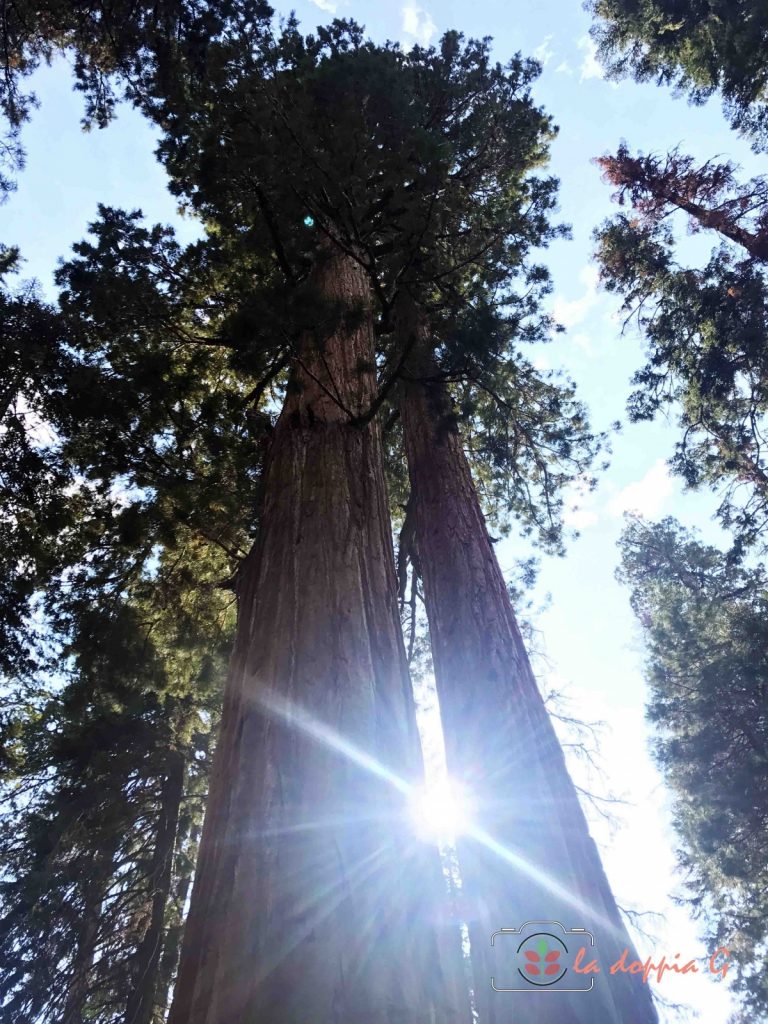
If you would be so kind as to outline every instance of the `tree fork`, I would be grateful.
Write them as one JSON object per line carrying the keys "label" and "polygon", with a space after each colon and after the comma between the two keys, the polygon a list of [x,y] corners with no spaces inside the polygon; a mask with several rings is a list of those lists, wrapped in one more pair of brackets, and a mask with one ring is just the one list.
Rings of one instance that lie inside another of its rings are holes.
{"label": "tree fork", "polygon": [[[652,1024],[658,1020],[647,986],[633,976],[608,976],[608,968],[632,945],[615,903],[556,736],[533,675],[504,580],[491,543],[458,432],[450,397],[437,368],[426,320],[410,298],[400,299],[396,323],[401,345],[413,345],[399,399],[411,489],[409,512],[413,515],[449,772],[473,797],[474,827],[457,845],[470,940],[479,1024]],[[491,935],[502,927],[519,928],[529,920],[561,921],[566,928],[585,928],[595,934],[602,972],[592,993],[496,993],[490,984],[509,988],[517,977],[503,936],[491,943]]]}
{"label": "tree fork", "polygon": [[365,315],[333,329],[328,339],[305,331],[266,461],[259,534],[240,574],[238,624],[226,691],[223,716],[170,1024],[452,1024],[469,1020],[468,997],[461,995],[459,932],[441,918],[441,875],[436,851],[414,839],[406,817],[407,788],[422,781],[421,753],[398,613],[391,534],[378,422],[355,425],[349,417],[370,407],[376,388],[374,342],[368,284],[355,260],[322,250],[309,282],[320,298],[351,310],[365,307]]}

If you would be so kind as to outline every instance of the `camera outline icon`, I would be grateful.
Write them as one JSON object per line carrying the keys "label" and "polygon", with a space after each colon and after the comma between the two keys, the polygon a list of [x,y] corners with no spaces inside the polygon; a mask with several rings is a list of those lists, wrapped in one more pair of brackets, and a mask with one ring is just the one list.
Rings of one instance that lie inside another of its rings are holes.
{"label": "camera outline icon", "polygon": [[[564,993],[586,993],[593,990],[595,981],[594,977],[590,977],[588,986],[578,988],[562,987],[553,987],[566,976],[568,968],[564,968],[561,974],[550,982],[540,984],[529,980],[518,967],[518,973],[527,983],[526,987],[498,987],[495,983],[495,978],[491,975],[491,987],[497,993],[530,993],[534,992],[545,993],[559,992]],[[595,941],[593,934],[584,928],[575,928],[567,929],[560,921],[551,920],[530,920],[523,923],[520,928],[500,928],[491,935],[491,946],[495,946],[496,936],[521,936],[530,927],[541,926],[559,929],[564,936],[576,936],[581,939],[589,939],[590,946],[594,947]],[[568,949],[564,940],[549,932],[542,931],[527,935],[519,945],[516,953],[519,954],[524,944],[539,935],[553,939],[568,953]]]}

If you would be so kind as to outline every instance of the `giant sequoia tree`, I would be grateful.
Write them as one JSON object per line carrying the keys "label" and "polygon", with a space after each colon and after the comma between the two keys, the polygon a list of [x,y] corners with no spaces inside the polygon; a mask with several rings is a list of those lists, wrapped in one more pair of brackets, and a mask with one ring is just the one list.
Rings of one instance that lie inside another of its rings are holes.
{"label": "giant sequoia tree", "polygon": [[[403,327],[418,338],[400,403],[411,486],[410,513],[414,519],[414,540],[424,591],[449,771],[468,788],[474,807],[474,828],[457,843],[471,938],[476,1002],[480,1020],[498,1022],[519,1019],[519,1006],[492,991],[487,981],[494,973],[490,937],[506,920],[517,925],[543,916],[571,923],[576,917],[595,933],[603,962],[615,962],[630,944],[532,670],[482,514],[446,387],[433,357],[434,341],[421,323],[412,321]],[[593,1020],[653,1022],[657,1019],[648,989],[619,977],[593,994],[595,999],[553,992],[544,1005],[532,1008],[531,1020],[544,1022]]]}
{"label": "giant sequoia tree", "polygon": [[[271,52],[269,56],[280,88],[251,76],[233,79],[230,71],[219,70],[229,102],[221,108],[233,128],[212,130],[183,111],[163,149],[180,188],[192,160],[200,162],[190,200],[230,230],[244,215],[240,180],[255,182],[253,214],[265,219],[276,245],[276,258],[287,277],[299,276],[291,266],[291,237],[280,239],[282,215],[293,206],[296,224],[302,218],[341,247],[370,274],[382,309],[383,328],[410,291],[432,291],[434,313],[450,328],[460,310],[469,310],[463,324],[480,336],[476,311],[483,308],[473,281],[480,273],[489,292],[493,281],[502,289],[505,276],[531,242],[547,235],[540,219],[549,207],[547,188],[520,188],[520,176],[543,155],[537,136],[548,129],[524,93],[530,70],[520,64],[505,76],[488,66],[483,50],[461,52],[454,37],[447,37],[439,54],[413,54],[403,67],[406,89],[411,77],[434,106],[418,111],[420,134],[409,135],[413,103],[393,111],[374,90],[384,84],[401,59],[396,50],[375,53],[352,32],[336,30],[320,43],[338,51],[335,62],[320,62],[293,36],[289,37],[305,72],[300,93]],[[561,772],[553,797],[568,807],[552,830],[554,875],[538,901],[557,902],[560,917],[573,909],[561,892],[583,886],[573,902],[583,912],[583,897],[601,904],[595,915],[604,931],[615,932],[605,946],[619,951],[628,944],[559,753]],[[525,743],[530,754],[540,741],[542,770],[530,790],[541,798],[545,762],[558,749],[522,654],[508,603],[500,606],[508,624],[507,650],[500,656],[512,672],[497,679],[511,723],[533,715]],[[521,871],[504,873],[492,856],[473,877],[496,875],[499,884],[478,896],[485,909],[473,926],[478,962],[478,985],[487,988],[489,979],[481,949],[490,940],[492,900],[523,912]],[[331,85],[351,87],[365,73],[366,111],[361,131],[357,113],[344,122],[335,108],[331,133],[318,108],[331,92]],[[627,1019],[629,1014],[655,1017],[646,996],[617,993],[605,993],[604,1012],[614,1020]],[[411,331],[396,330],[387,355],[389,368],[413,374],[412,358],[421,346]],[[454,557],[441,534],[436,545],[428,531],[419,531],[416,517],[420,561],[439,550],[447,562]],[[499,329],[488,338],[503,347],[510,328],[491,305],[485,327]],[[471,531],[457,543],[489,545],[477,505]],[[458,720],[469,701],[448,688],[445,715]],[[403,136],[395,152],[405,156],[405,165],[383,166],[379,151]],[[340,178],[339,152],[346,154],[345,135],[354,147],[353,173]],[[410,423],[404,414],[404,428],[418,431],[434,446],[442,427]],[[510,212],[527,202],[534,227],[522,230]],[[482,1014],[489,1020],[512,1007],[489,1003],[478,996]],[[492,568],[494,598],[479,614],[494,616],[500,577]],[[265,95],[269,134],[253,115],[254,102],[265,103]],[[382,177],[381,198],[372,200],[360,187]],[[368,132],[373,134],[372,172],[363,177]],[[537,1011],[577,1015],[579,1003]],[[366,419],[337,392],[339,405],[364,424]],[[468,212],[466,196],[477,196],[483,216]],[[429,508],[437,523],[451,513],[439,504]],[[268,144],[274,132],[283,143],[273,159]],[[487,714],[475,706],[478,730],[485,729]],[[424,460],[413,469],[420,481],[428,469]],[[463,595],[477,584],[467,578],[458,589]],[[280,160],[281,176],[277,181],[269,161]],[[465,772],[469,757],[454,761],[459,773]],[[483,363],[464,350],[469,368]],[[515,678],[519,683],[520,709],[515,709]],[[433,592],[427,587],[428,612],[433,613]],[[252,151],[242,148],[249,135],[255,140]],[[548,806],[541,819],[556,811]]]}
{"label": "giant sequoia tree", "polygon": [[[64,293],[52,343],[68,402],[36,363],[19,378],[60,432],[43,461],[57,501],[69,516],[76,496],[94,495],[84,534],[76,514],[65,546],[52,544],[53,526],[31,545],[7,629],[15,637],[24,603],[48,580],[75,579],[83,594],[118,596],[122,581],[151,575],[158,548],[171,560],[185,530],[224,552],[237,570],[238,624],[213,779],[170,1020],[214,1024],[249,1019],[382,1021],[469,1020],[469,997],[462,981],[457,928],[444,923],[436,853],[410,837],[405,805],[422,769],[399,621],[381,438],[382,425],[405,432],[419,557],[426,587],[454,770],[468,775],[468,752],[501,704],[500,760],[476,780],[479,800],[511,804],[510,756],[534,759],[525,789],[526,841],[519,861],[508,810],[499,836],[484,810],[481,824],[496,847],[492,857],[466,847],[467,880],[480,908],[472,925],[477,953],[476,988],[490,985],[482,950],[501,914],[526,913],[531,863],[549,853],[551,883],[540,886],[536,916],[575,915],[564,888],[596,907],[612,942],[628,944],[525,657],[446,396],[454,388],[477,461],[513,515],[557,545],[561,486],[588,467],[597,444],[570,389],[540,377],[514,345],[547,330],[537,306],[548,280],[527,253],[549,239],[554,183],[528,173],[545,158],[550,126],[527,93],[536,66],[517,58],[505,69],[490,63],[487,45],[448,34],[437,51],[372,45],[353,24],[339,23],[303,38],[293,20],[271,35],[256,17],[214,36],[200,49],[178,46],[138,98],[163,131],[160,153],[178,195],[201,214],[207,229],[201,242],[182,252],[163,229],[145,229],[137,217],[108,209],[59,276]],[[607,1021],[652,1021],[646,991],[606,987],[596,1003]],[[148,966],[161,896],[149,907],[135,960]],[[580,1022],[590,1008],[575,1000],[530,1010]],[[478,655],[477,677],[494,685],[457,687],[456,667]],[[154,892],[166,887],[167,859],[148,860]],[[488,1023],[513,1010],[477,998]],[[471,626],[462,642],[445,628],[457,615]],[[437,465],[444,468],[449,489],[433,498]],[[403,304],[429,332],[404,327]],[[455,558],[461,573],[452,585],[443,570]],[[46,608],[56,622],[55,588],[49,586]],[[131,1001],[131,1013],[152,1001],[146,992]],[[468,706],[466,743],[457,728]],[[448,608],[446,584],[459,594]],[[116,494],[138,492],[116,507]],[[424,528],[430,509],[438,531]]]}

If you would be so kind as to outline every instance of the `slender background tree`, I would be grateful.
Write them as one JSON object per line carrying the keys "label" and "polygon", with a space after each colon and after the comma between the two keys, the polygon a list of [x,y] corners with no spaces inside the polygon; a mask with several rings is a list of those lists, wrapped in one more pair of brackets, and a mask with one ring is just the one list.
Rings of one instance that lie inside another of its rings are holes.
{"label": "slender background tree", "polygon": [[729,947],[736,971],[734,986],[740,996],[744,1014],[761,1020],[768,1007],[765,948],[765,849],[768,820],[765,798],[768,758],[765,632],[768,625],[765,576],[762,564],[748,569],[724,558],[720,550],[703,544],[672,519],[653,525],[635,519],[628,525],[622,540],[622,576],[631,589],[633,607],[639,619],[647,645],[647,674],[652,691],[647,714],[657,730],[655,754],[674,795],[675,827],[681,841],[680,862],[685,871],[688,902],[706,929],[712,948]]}
{"label": "slender background tree", "polygon": [[[717,158],[702,163],[676,150],[664,156],[633,154],[626,145],[597,161],[620,204],[631,208],[600,227],[596,234],[603,284],[622,296],[627,321],[637,325],[647,344],[648,362],[634,377],[628,412],[637,421],[672,414],[681,428],[670,465],[690,488],[707,487],[717,495],[716,519],[731,537],[727,551],[706,545],[671,519],[654,525],[630,521],[622,540],[623,570],[647,644],[651,699],[647,714],[657,728],[656,758],[675,795],[675,827],[682,843],[677,855],[689,882],[688,897],[710,939],[739,950],[740,966],[734,985],[740,1000],[739,1021],[764,1015],[766,970],[761,903],[761,858],[752,854],[764,841],[762,762],[765,752],[763,729],[768,706],[761,676],[765,586],[762,560],[766,549],[766,260],[768,256],[768,187],[762,175],[743,182],[734,163]],[[601,18],[593,30],[610,71],[678,86],[697,104],[719,91],[733,128],[750,138],[756,151],[766,149],[766,18],[764,8],[751,4],[638,4],[597,0],[588,7]],[[717,245],[706,259],[682,261],[678,230],[682,224]]]}

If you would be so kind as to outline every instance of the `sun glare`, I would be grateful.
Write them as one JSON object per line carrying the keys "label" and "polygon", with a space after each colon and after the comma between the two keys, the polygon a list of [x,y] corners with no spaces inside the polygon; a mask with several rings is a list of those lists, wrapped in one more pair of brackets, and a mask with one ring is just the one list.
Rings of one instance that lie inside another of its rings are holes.
{"label": "sun glare", "polygon": [[465,831],[469,825],[469,812],[465,795],[455,783],[450,780],[441,780],[418,791],[412,799],[411,814],[415,830],[420,837],[428,841],[451,842]]}

